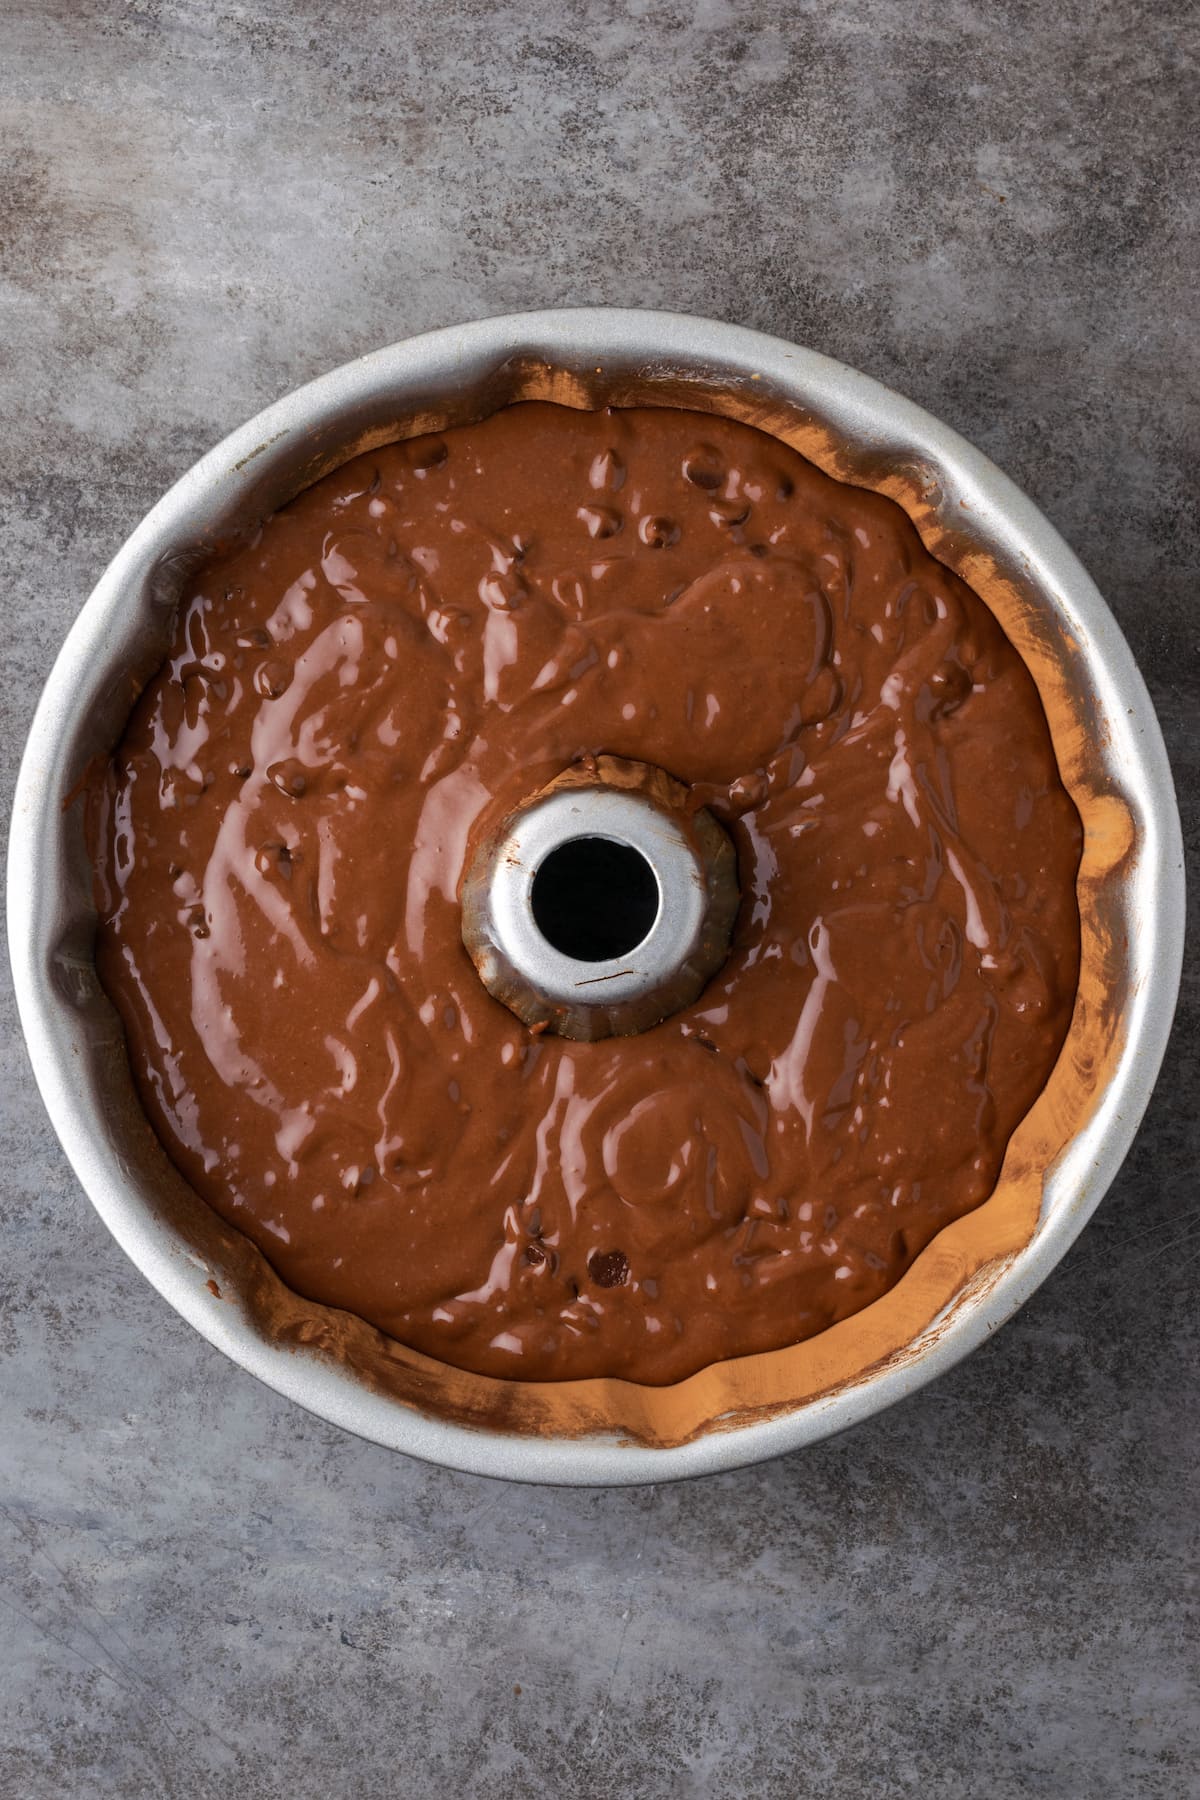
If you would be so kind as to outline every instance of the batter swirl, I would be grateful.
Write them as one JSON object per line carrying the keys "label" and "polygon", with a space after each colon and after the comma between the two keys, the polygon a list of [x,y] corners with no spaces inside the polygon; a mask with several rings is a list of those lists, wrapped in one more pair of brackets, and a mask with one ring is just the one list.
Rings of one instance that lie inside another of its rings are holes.
{"label": "batter swirl", "polygon": [[[203,1197],[256,1242],[289,1285],[462,1369],[525,1380],[607,1375],[669,1383],[721,1358],[795,1343],[863,1307],[893,1285],[938,1230],[992,1192],[1009,1137],[1048,1078],[1069,1024],[1080,955],[1075,879],[1082,838],[1033,681],[983,602],[928,553],[893,502],[831,480],[776,440],[730,420],[657,408],[587,414],[530,402],[470,426],[362,455],[266,521],[252,542],[202,571],[183,600],[174,643],[90,801],[102,981],[122,1014],[138,1089],[167,1151]],[[575,760],[604,753],[651,764],[686,782],[735,839],[743,900],[728,961],[695,1004],[638,1037],[580,1044],[529,1032],[481,986],[460,939],[459,882],[479,834]]]}

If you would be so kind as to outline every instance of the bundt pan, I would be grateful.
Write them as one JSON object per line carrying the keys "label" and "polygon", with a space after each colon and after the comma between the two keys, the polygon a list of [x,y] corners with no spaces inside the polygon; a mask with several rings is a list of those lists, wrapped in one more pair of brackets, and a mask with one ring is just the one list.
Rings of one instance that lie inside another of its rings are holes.
{"label": "bundt pan", "polygon": [[[17,998],[37,1081],[70,1163],[106,1225],[154,1286],[207,1339],[279,1392],[365,1438],[461,1470],[530,1481],[613,1484],[654,1481],[737,1467],[809,1444],[865,1419],[948,1369],[1015,1311],[1059,1261],[1111,1183],[1133,1138],[1161,1063],[1177,991],[1182,950],[1183,884],[1179,821],[1161,735],[1144,684],[1118,628],[1084,569],[1047,521],[994,466],[944,425],[863,375],[815,353],[736,327],[662,313],[587,309],[497,318],[420,336],[342,367],[273,405],[202,459],[155,507],[116,556],[76,620],[38,706],[17,787],[10,847],[8,913]],[[982,594],[1032,671],[1046,708],[1064,781],[1083,818],[1081,978],[1069,1036],[1049,1083],[1013,1137],[992,1198],[941,1232],[895,1288],[858,1315],[793,1348],[718,1364],[668,1389],[605,1381],[522,1383],[480,1378],[431,1362],[351,1316],[305,1302],[285,1288],[256,1249],[215,1217],[165,1158],[136,1101],[118,1018],[97,982],[92,951],[95,922],[78,790],[92,759],[117,741],[136,694],[164,655],[182,582],[210,550],[358,452],[425,431],[477,420],[507,403],[537,397],[583,408],[652,403],[730,415],[777,435],[832,475],[892,496],[912,518],[928,549]]]}

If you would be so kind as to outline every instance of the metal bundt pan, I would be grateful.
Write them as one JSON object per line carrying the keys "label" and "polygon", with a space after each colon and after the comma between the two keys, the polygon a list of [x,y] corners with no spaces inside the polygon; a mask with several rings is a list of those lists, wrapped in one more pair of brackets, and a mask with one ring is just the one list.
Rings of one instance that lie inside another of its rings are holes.
{"label": "metal bundt pan", "polygon": [[[237,431],[180,480],[131,535],[80,612],[44,690],[20,771],[10,838],[8,916],[17,999],[35,1073],[51,1119],[80,1182],[119,1243],[175,1310],[244,1368],[327,1419],[380,1443],[455,1468],[514,1479],[581,1484],[655,1481],[744,1465],[813,1442],[862,1420],[949,1368],[1014,1312],[1059,1261],[1118,1172],[1149,1098],[1168,1036],[1179,979],[1184,921],[1181,834],[1168,764],[1148,693],[1124,640],[1092,581],[1050,524],[994,466],[947,427],[870,379],[822,356],[737,327],[661,313],[591,309],[504,317],[434,332],[364,357],[293,393]],[[361,449],[482,416],[513,400],[535,397],[581,406],[656,403],[730,414],[777,433],[833,474],[884,491],[904,505],[928,547],[983,594],[1031,668],[1047,707],[1063,777],[1084,817],[1083,972],[1071,1033],[1048,1087],[1012,1140],[996,1195],[936,1238],[891,1295],[799,1348],[719,1365],[670,1390],[609,1383],[520,1384],[467,1377],[405,1350],[366,1325],[291,1296],[248,1242],[224,1226],[181,1180],[152,1136],[134,1094],[119,1024],[96,979],[92,951],[95,921],[76,790],[90,760],[117,741],[135,694],[163,657],[182,583],[200,557]]]}

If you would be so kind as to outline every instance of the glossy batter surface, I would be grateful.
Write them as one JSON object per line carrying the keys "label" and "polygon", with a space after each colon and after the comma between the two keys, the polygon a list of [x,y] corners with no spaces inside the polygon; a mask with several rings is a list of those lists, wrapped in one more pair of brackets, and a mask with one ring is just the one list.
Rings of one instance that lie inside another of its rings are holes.
{"label": "glossy batter surface", "polygon": [[[892,1285],[936,1232],[993,1190],[1008,1138],[1046,1081],[1067,1030],[1078,971],[1079,818],[1061,783],[1034,683],[983,603],[924,551],[906,516],[885,498],[832,481],[777,441],[732,421],[662,409],[587,414],[527,403],[482,423],[363,455],[267,521],[253,543],[202,572],[185,598],[173,647],[90,800],[102,979],[123,1017],[136,1079],[155,1129],[191,1183],[306,1297],[350,1310],[427,1354],[481,1373],[540,1380],[604,1374],[667,1383],[723,1357],[791,1344],[860,1309]],[[744,899],[729,960],[696,1004],[640,1037],[585,1044],[529,1034],[481,985],[461,943],[458,888],[470,844],[491,821],[578,758],[602,752],[659,765],[690,785],[734,835]]]}

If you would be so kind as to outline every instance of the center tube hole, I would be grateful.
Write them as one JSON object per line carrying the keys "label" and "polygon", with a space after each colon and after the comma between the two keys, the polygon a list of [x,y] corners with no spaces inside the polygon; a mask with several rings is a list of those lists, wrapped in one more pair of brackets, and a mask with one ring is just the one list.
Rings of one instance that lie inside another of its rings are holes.
{"label": "center tube hole", "polygon": [[660,902],[658,880],[648,860],[631,845],[603,837],[585,836],[564,842],[549,853],[535,873],[531,901],[534,919],[544,938],[563,955],[589,963],[624,957],[646,939],[657,918]]}

